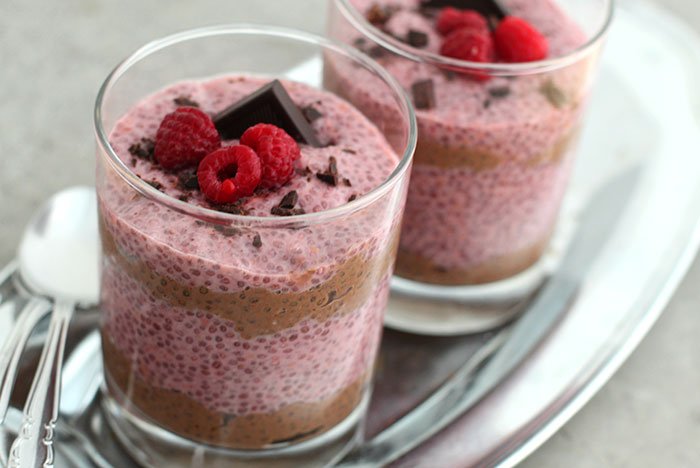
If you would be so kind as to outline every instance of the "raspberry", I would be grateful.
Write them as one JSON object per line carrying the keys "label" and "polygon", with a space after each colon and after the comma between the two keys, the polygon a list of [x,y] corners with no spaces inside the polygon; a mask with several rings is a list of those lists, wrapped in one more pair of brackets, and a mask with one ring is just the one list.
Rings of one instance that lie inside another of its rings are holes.
{"label": "raspberry", "polygon": [[260,182],[261,174],[261,167],[260,160],[251,148],[241,145],[236,145],[219,149],[209,154],[200,162],[197,174],[200,189],[209,200],[216,203],[232,203],[243,197],[252,195]]}
{"label": "raspberry", "polygon": [[[452,32],[445,38],[440,51],[441,55],[467,61],[487,63],[494,61],[494,53],[493,42],[490,34],[477,31],[471,28],[462,28]],[[482,71],[475,70],[466,72],[471,77],[480,81],[486,81],[490,79],[489,75]]]}
{"label": "raspberry", "polygon": [[206,155],[221,147],[221,139],[210,117],[199,109],[192,107],[179,107],[173,112],[165,116],[160,125],[157,132],[154,153],[155,160],[165,169],[178,169],[190,166],[196,166]]}
{"label": "raspberry", "polygon": [[546,58],[548,53],[548,44],[547,40],[536,28],[526,21],[518,17],[508,16],[500,23],[494,33],[495,47],[501,59],[507,62],[517,63],[518,62],[528,62],[542,60]]}
{"label": "raspberry", "polygon": [[441,10],[436,22],[436,28],[440,34],[447,35],[455,30],[466,27],[472,28],[485,33],[489,31],[488,23],[484,17],[476,11],[472,10],[461,10],[451,7],[446,7]]}
{"label": "raspberry", "polygon": [[262,167],[262,175],[260,184],[261,188],[273,188],[281,186],[288,182],[294,173],[294,163],[300,156],[300,150],[298,144],[282,129],[270,124],[258,124],[245,131],[240,140],[241,144],[251,147],[260,158]]}

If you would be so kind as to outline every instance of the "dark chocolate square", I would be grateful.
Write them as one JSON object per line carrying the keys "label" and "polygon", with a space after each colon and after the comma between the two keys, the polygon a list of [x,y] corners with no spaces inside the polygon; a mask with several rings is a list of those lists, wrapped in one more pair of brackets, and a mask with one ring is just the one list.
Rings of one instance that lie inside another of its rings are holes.
{"label": "dark chocolate square", "polygon": [[315,147],[322,147],[313,129],[305,117],[289,95],[279,80],[275,80],[242,99],[216,115],[213,119],[216,127],[223,139],[238,139],[250,127],[260,123],[266,123],[275,125],[283,129],[298,142],[305,143]]}

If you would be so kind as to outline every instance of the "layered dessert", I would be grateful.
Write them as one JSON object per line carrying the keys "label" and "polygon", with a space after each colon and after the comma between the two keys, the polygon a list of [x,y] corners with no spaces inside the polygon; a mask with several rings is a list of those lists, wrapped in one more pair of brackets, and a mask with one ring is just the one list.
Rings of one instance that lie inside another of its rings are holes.
{"label": "layered dessert", "polygon": [[[98,190],[103,251],[102,290],[104,367],[109,394],[129,413],[192,441],[228,448],[255,449],[288,445],[318,436],[352,416],[366,395],[379,342],[396,248],[404,193],[393,193],[368,201],[363,197],[388,179],[400,160],[376,126],[350,104],[332,94],[299,83],[236,75],[176,83],[139,101],[116,123],[108,140],[127,170],[165,195],[165,203],[139,193],[108,167],[98,169]],[[280,94],[306,118],[304,129],[255,124],[256,115],[265,115],[272,94],[280,106]],[[241,119],[254,119],[241,128]]]}
{"label": "layered dessert", "polygon": [[[525,63],[561,58],[587,43],[586,33],[551,0],[506,0],[496,3],[483,0],[442,1],[398,0],[337,0],[329,29],[334,36],[361,49],[383,65],[412,96],[418,119],[419,134],[397,263],[397,275],[408,279],[440,285],[465,285],[486,283],[508,278],[530,267],[540,258],[552,234],[572,166],[572,156],[591,79],[595,54],[585,54],[559,65],[529,69]],[[349,68],[328,63],[327,82],[352,102],[375,109],[380,120],[386,98],[374,92]],[[513,67],[494,72],[477,65],[492,63],[508,64]],[[360,15],[363,27],[358,29],[347,17]],[[371,34],[382,36],[386,43],[378,46]],[[351,13],[342,10],[349,3]]]}

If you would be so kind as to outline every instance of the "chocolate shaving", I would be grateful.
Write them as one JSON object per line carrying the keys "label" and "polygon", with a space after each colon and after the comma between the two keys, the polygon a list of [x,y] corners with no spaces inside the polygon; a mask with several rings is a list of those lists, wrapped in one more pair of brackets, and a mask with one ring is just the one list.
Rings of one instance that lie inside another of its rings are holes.
{"label": "chocolate shaving", "polygon": [[196,107],[196,108],[200,107],[198,103],[190,98],[191,97],[184,96],[180,96],[173,99],[174,103],[178,106],[192,107]]}
{"label": "chocolate shaving", "polygon": [[395,10],[387,6],[383,6],[376,3],[374,3],[366,13],[366,18],[368,22],[376,26],[383,26],[391,17],[394,11]]}
{"label": "chocolate shaving", "polygon": [[323,182],[331,186],[338,186],[338,176],[337,161],[335,157],[331,156],[329,159],[329,164],[328,169],[324,172],[317,172],[316,177]]}
{"label": "chocolate shaving", "polygon": [[156,189],[162,192],[164,187],[161,183],[154,179],[151,180],[146,182],[150,185]]}
{"label": "chocolate shaving", "polygon": [[551,105],[558,109],[563,108],[567,103],[568,99],[564,92],[550,79],[545,82],[539,89],[540,93],[544,95]]}
{"label": "chocolate shaving", "polygon": [[314,107],[310,105],[301,109],[304,116],[309,123],[312,123],[319,119],[323,117],[323,114]]}
{"label": "chocolate shaving", "polygon": [[178,200],[185,202],[188,202],[190,198],[190,196],[186,194],[182,194],[178,196]]}
{"label": "chocolate shaving", "polygon": [[423,0],[421,3],[421,9],[431,9],[435,10],[444,8],[445,7],[453,7],[459,9],[469,9],[477,11],[486,17],[494,16],[499,19],[503,19],[508,13],[507,11],[498,0]]}
{"label": "chocolate shaving", "polygon": [[220,204],[215,206],[215,209],[222,212],[230,214],[239,215],[247,215],[249,211],[244,208],[241,200],[235,201],[237,202],[226,204]]}
{"label": "chocolate shaving", "polygon": [[186,190],[199,190],[199,183],[197,175],[196,170],[192,169],[187,169],[178,173],[178,179],[181,189]]}
{"label": "chocolate shaving", "polygon": [[278,206],[276,206],[271,209],[271,214],[278,216],[288,216],[301,215],[305,214],[305,210],[301,208],[290,209],[286,208],[282,208]]}
{"label": "chocolate shaving", "polygon": [[412,88],[412,93],[415,105],[417,109],[430,109],[435,107],[435,101],[434,84],[431,78],[413,83]]}
{"label": "chocolate shaving", "polygon": [[501,86],[501,87],[492,88],[488,90],[489,94],[492,98],[499,99],[505,98],[511,94],[511,90],[509,87],[505,86]]}
{"label": "chocolate shaving", "polygon": [[367,43],[367,39],[363,37],[359,37],[353,41],[353,44],[355,48],[362,50]]}
{"label": "chocolate shaving", "polygon": [[313,173],[309,166],[305,166],[304,168],[296,168],[295,170],[296,174],[303,177],[311,175]]}
{"label": "chocolate shaving", "polygon": [[284,196],[278,205],[280,208],[287,209],[291,209],[295,207],[298,201],[298,194],[296,190],[292,190]]}
{"label": "chocolate shaving", "polygon": [[255,248],[259,248],[262,247],[262,242],[261,237],[260,235],[256,233],[254,236],[252,243],[252,244]]}
{"label": "chocolate shaving", "polygon": [[130,146],[128,150],[130,154],[139,158],[146,160],[152,160],[154,154],[155,144],[154,140],[146,138],[142,138],[139,143],[135,143]]}
{"label": "chocolate shaving", "polygon": [[492,103],[493,102],[489,99],[486,99],[483,103],[483,108],[486,109],[490,108]]}
{"label": "chocolate shaving", "polygon": [[223,139],[235,139],[240,138],[244,131],[255,124],[266,123],[275,125],[283,129],[297,141],[319,148],[321,145],[312,127],[287,92],[279,80],[274,80],[246,97],[240,100],[214,116],[213,120],[216,127]]}
{"label": "chocolate shaving", "polygon": [[352,187],[352,183],[351,182],[348,178],[343,178],[343,184],[348,187]]}
{"label": "chocolate shaving", "polygon": [[242,233],[241,230],[230,226],[216,225],[213,226],[214,229],[225,237],[232,237],[240,235]]}
{"label": "chocolate shaving", "polygon": [[348,202],[351,202],[357,199],[357,194],[353,194],[348,198]]}
{"label": "chocolate shaving", "polygon": [[414,30],[409,30],[407,37],[407,41],[409,45],[418,48],[425,48],[428,44],[428,37],[426,33],[420,31]]}
{"label": "chocolate shaving", "polygon": [[278,205],[274,206],[271,210],[271,214],[279,216],[289,216],[305,214],[305,211],[301,208],[295,208],[298,201],[298,194],[294,189],[284,196]]}
{"label": "chocolate shaving", "polygon": [[348,148],[344,148],[343,150],[342,148],[342,152],[350,154],[357,154],[357,151]]}

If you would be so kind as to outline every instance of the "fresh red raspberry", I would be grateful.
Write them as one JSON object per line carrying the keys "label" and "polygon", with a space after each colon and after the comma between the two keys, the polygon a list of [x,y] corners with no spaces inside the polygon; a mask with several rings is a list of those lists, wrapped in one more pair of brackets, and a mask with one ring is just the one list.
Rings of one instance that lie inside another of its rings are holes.
{"label": "fresh red raspberry", "polygon": [[300,156],[300,149],[295,140],[282,129],[270,124],[258,124],[245,131],[240,140],[241,144],[251,147],[260,158],[262,167],[262,175],[260,184],[261,188],[274,188],[286,184],[291,178],[294,172],[294,163]]}
{"label": "fresh red raspberry", "polygon": [[[494,52],[493,41],[490,34],[477,31],[471,28],[462,28],[452,32],[445,38],[440,51],[441,55],[467,61],[486,63],[494,62]],[[472,78],[479,81],[487,81],[491,78],[486,72],[479,70],[465,72]]]}
{"label": "fresh red raspberry", "polygon": [[501,21],[494,33],[495,47],[501,59],[507,62],[515,63],[536,61],[545,59],[548,54],[548,44],[547,40],[536,28],[526,21],[518,17],[509,16]]}
{"label": "fresh red raspberry", "polygon": [[235,145],[219,149],[209,154],[200,162],[197,175],[200,188],[208,200],[217,203],[232,203],[243,197],[252,195],[260,182],[261,176],[261,165],[260,160],[256,154],[251,148],[241,145]]}
{"label": "fresh red raspberry", "polygon": [[196,166],[206,155],[221,147],[221,138],[210,117],[199,109],[192,107],[179,107],[173,112],[165,116],[157,130],[154,154],[156,160],[164,169],[178,169],[190,166]]}
{"label": "fresh red raspberry", "polygon": [[451,7],[446,7],[441,10],[436,22],[436,28],[440,34],[447,35],[455,30],[467,27],[475,29],[486,33],[489,29],[486,19],[479,13],[473,10],[461,10]]}

